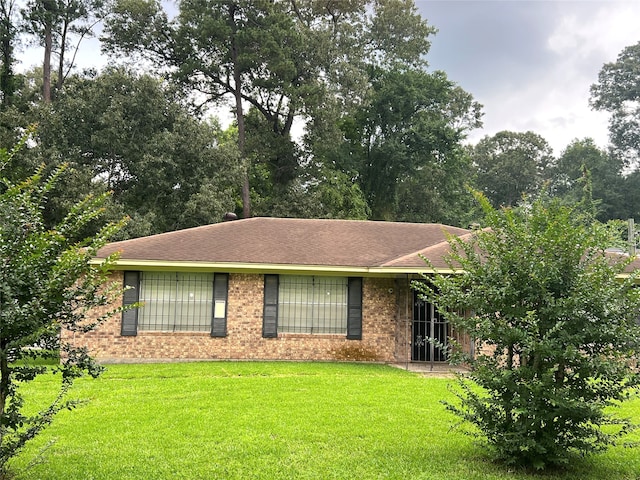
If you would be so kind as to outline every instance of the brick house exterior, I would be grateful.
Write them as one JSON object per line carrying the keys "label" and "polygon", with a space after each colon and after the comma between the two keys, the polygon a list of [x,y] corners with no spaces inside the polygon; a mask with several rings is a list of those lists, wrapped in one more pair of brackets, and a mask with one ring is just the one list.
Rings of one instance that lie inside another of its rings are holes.
{"label": "brick house exterior", "polygon": [[[93,331],[86,333],[62,332],[73,344],[86,347],[101,362],[120,362],[202,360],[314,360],[333,361],[418,362],[443,360],[424,342],[425,330],[447,336],[451,334],[435,312],[414,296],[409,283],[423,273],[448,268],[442,257],[447,251],[446,235],[467,235],[469,231],[444,225],[353,221],[251,218],[109,244],[99,251],[96,262],[117,251],[121,254],[111,280],[121,284],[136,282],[116,303],[128,303],[127,296],[135,295],[134,300],[146,299],[144,306],[111,318]],[[302,318],[310,308],[315,312],[313,321]],[[205,274],[204,287],[191,283]],[[194,316],[203,316],[202,324],[191,323]],[[317,283],[313,296],[305,290]],[[180,320],[166,320],[168,311]],[[432,266],[427,266],[423,257],[428,258]],[[272,285],[279,286],[271,293]]]}

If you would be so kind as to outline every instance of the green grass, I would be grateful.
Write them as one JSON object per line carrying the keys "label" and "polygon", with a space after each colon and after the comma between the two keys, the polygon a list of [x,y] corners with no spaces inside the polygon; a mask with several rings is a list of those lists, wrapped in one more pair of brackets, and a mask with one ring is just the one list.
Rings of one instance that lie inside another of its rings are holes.
{"label": "green grass", "polygon": [[[491,462],[469,437],[449,428],[455,420],[438,401],[452,396],[447,389],[448,379],[425,377],[381,365],[314,363],[211,363],[112,365],[98,380],[80,379],[72,389],[72,396],[88,401],[72,412],[62,412],[48,429],[32,442],[12,464],[18,480],[149,479],[506,479],[640,479],[640,449],[617,447],[606,453],[575,462],[570,469],[542,475],[508,470]],[[55,381],[50,376],[24,388],[33,408],[54,395]],[[640,421],[640,399],[627,404],[623,413]],[[29,466],[50,442],[40,461]]]}
{"label": "green grass", "polygon": [[31,351],[38,356],[35,358],[25,357],[13,363],[16,365],[41,366],[53,366],[59,364],[60,360],[58,351],[50,350],[44,350],[34,349]]}

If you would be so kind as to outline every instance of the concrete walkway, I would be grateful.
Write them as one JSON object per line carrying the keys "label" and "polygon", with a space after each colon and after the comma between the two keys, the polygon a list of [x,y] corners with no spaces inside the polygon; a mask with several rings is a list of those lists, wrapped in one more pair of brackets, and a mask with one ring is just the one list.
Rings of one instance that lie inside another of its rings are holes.
{"label": "concrete walkway", "polygon": [[422,374],[426,376],[453,377],[457,373],[463,373],[467,371],[467,369],[457,366],[452,366],[446,363],[413,362],[407,363],[392,363],[391,366],[401,369]]}

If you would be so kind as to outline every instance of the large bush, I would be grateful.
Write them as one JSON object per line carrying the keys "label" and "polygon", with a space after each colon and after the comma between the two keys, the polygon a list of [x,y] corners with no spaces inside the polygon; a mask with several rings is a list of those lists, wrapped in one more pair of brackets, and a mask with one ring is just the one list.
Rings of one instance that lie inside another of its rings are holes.
{"label": "large bush", "polygon": [[464,330],[475,342],[477,350],[473,357],[454,347],[453,361],[469,362],[471,372],[459,378],[458,403],[448,405],[449,409],[474,426],[469,430],[484,439],[497,456],[508,463],[543,468],[567,463],[574,454],[583,455],[602,450],[615,443],[633,427],[628,421],[614,416],[614,411],[607,408],[625,399],[639,384],[638,366],[640,289],[636,288],[636,274],[626,274],[633,259],[629,256],[608,254],[606,249],[620,242],[618,231],[614,226],[585,221],[575,210],[540,199],[521,208],[494,210],[482,195],[476,194],[486,214],[486,228],[474,231],[468,238],[450,238],[450,265],[458,273],[451,275],[436,275],[430,282],[416,285],[447,317],[455,329]]}
{"label": "large bush", "polygon": [[[16,184],[1,176],[13,156],[0,148],[0,478],[6,477],[9,460],[50,422],[57,411],[75,405],[64,397],[73,380],[85,372],[95,376],[101,371],[84,349],[74,347],[64,342],[60,335],[61,329],[89,331],[103,319],[88,321],[86,314],[91,308],[109,305],[122,289],[120,285],[106,285],[107,275],[116,257],[112,257],[94,266],[88,262],[122,224],[110,224],[101,229],[97,235],[82,239],[82,232],[101,215],[104,197],[87,197],[72,208],[59,224],[52,228],[45,228],[43,214],[51,189],[66,170],[63,166],[47,177],[43,174],[44,166],[28,178]],[[60,376],[60,393],[50,405],[35,414],[26,414],[20,386],[40,375],[52,372]],[[48,360],[57,359],[60,353],[62,360],[47,368]],[[116,309],[105,313],[105,317],[116,313]]]}

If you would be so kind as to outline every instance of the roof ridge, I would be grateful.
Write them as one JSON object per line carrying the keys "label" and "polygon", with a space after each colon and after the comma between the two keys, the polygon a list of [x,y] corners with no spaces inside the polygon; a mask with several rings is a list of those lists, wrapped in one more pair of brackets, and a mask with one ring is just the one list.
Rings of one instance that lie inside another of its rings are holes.
{"label": "roof ridge", "polygon": [[423,223],[403,222],[372,220],[319,218],[309,219],[305,218],[257,216],[255,217],[243,218],[234,220],[224,221],[163,232],[111,242],[111,244],[115,244],[137,240],[145,238],[157,238],[187,232],[193,232],[218,227],[223,225],[232,224],[254,222],[265,220],[305,222],[318,222],[322,221],[367,224],[388,225],[435,226],[439,226],[443,228],[452,227],[447,225],[439,223]]}
{"label": "roof ridge", "polygon": [[251,217],[248,219],[238,219],[241,220],[252,220],[256,219],[271,220],[280,220],[306,222],[318,222],[325,221],[332,222],[359,223],[363,224],[396,225],[427,226],[439,226],[445,228],[458,228],[466,230],[460,227],[456,227],[440,223],[428,222],[417,222],[395,221],[360,219],[323,218],[310,218],[286,217],[256,216],[258,217]]}

